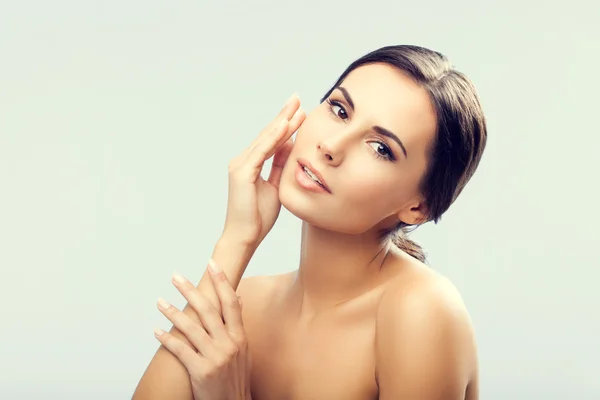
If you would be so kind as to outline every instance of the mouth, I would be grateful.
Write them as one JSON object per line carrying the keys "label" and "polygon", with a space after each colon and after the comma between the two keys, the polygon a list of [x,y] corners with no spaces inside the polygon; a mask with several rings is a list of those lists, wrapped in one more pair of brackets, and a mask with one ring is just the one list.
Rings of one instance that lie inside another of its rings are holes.
{"label": "mouth", "polygon": [[306,175],[318,185],[320,186],[328,192],[331,193],[331,191],[327,184],[325,180],[318,170],[313,167],[308,160],[302,159],[298,159],[298,163]]}

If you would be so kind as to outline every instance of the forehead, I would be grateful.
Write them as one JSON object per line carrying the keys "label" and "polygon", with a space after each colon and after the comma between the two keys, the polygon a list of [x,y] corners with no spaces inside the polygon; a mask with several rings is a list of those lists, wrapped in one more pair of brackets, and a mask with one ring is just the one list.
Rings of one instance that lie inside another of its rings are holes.
{"label": "forehead", "polygon": [[408,148],[410,142],[428,142],[432,139],[436,129],[435,111],[427,91],[402,71],[388,64],[376,63],[362,66],[350,72],[344,80],[341,85],[348,90],[355,104],[355,114],[361,118],[368,118],[373,125],[379,125],[396,133]]}

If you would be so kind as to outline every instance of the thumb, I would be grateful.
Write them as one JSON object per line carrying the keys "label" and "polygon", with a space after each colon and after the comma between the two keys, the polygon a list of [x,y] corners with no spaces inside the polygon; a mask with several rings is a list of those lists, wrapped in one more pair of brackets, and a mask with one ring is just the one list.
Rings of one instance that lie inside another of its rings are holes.
{"label": "thumb", "polygon": [[277,151],[274,156],[271,169],[268,180],[269,183],[276,188],[278,189],[281,178],[283,168],[290,154],[294,144],[292,138],[291,138],[283,144]]}

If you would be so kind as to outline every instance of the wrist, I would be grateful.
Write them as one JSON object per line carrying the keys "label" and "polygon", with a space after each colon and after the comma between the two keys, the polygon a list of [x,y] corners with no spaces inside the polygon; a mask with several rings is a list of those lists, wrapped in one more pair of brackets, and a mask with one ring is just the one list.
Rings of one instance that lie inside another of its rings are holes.
{"label": "wrist", "polygon": [[258,247],[258,245],[253,242],[247,241],[242,240],[237,237],[230,235],[223,234],[217,241],[215,247],[215,251],[231,253],[240,256],[250,253],[250,256],[255,252]]}
{"label": "wrist", "polygon": [[239,234],[239,230],[225,228],[222,232],[218,242],[224,242],[231,245],[241,248],[257,248],[262,240],[252,235]]}
{"label": "wrist", "polygon": [[212,258],[220,267],[224,271],[233,287],[236,288],[244,273],[246,268],[257,248],[257,246],[237,240],[235,237],[227,236],[222,236],[217,242],[213,250]]}

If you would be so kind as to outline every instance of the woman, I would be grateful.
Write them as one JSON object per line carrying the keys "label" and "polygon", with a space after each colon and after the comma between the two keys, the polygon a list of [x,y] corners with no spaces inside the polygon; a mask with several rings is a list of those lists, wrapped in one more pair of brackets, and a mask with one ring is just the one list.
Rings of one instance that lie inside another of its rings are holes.
{"label": "woman", "polygon": [[[408,229],[429,221],[438,221],[471,178],[481,158],[487,137],[485,120],[473,85],[438,52],[415,46],[390,46],[371,52],[350,65],[312,113],[306,117],[296,96],[292,96],[276,118],[243,153],[230,163],[229,199],[225,228],[198,288],[183,278],[175,276],[173,282],[189,302],[183,313],[161,300],[158,307],[175,325],[169,334],[159,330],[155,334],[162,344],[138,385],[134,399],[382,399],[478,399],[477,351],[469,316],[456,289],[447,280],[424,266],[422,249],[405,237]],[[281,205],[303,220],[300,266],[297,271],[277,276],[241,278],[251,256],[277,220]],[[267,182],[259,176],[264,162],[274,155],[273,166]],[[298,130],[295,142],[290,138]]]}

